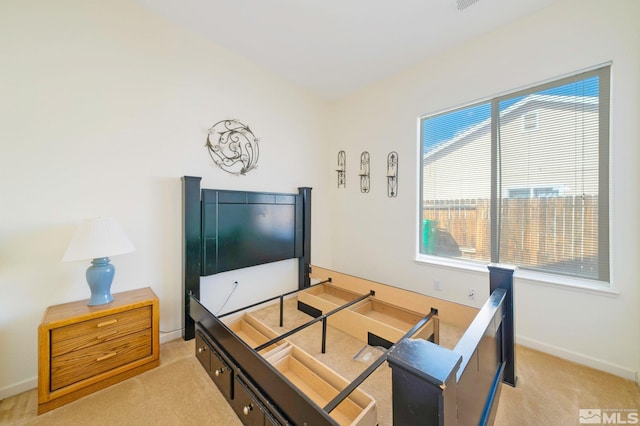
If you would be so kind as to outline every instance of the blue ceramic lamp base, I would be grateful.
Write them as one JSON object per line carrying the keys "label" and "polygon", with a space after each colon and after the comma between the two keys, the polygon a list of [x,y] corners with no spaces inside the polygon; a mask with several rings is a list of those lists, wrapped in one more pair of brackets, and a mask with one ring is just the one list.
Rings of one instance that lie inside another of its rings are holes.
{"label": "blue ceramic lamp base", "polygon": [[115,272],[115,267],[110,263],[110,259],[107,257],[102,258],[97,258],[92,260],[92,266],[89,267],[86,272],[86,278],[91,291],[91,296],[88,304],[89,306],[106,304],[113,300],[110,289]]}

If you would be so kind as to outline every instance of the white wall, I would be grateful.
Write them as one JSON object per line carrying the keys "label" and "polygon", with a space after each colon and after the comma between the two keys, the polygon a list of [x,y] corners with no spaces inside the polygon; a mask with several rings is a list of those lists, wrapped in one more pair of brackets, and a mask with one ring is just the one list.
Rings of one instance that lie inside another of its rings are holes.
{"label": "white wall", "polygon": [[[297,193],[297,186],[313,186],[313,230],[319,237],[330,225],[327,163],[326,129],[328,105],[276,77],[168,22],[130,1],[15,1],[0,3],[0,379],[0,398],[37,386],[37,328],[46,306],[90,297],[84,274],[89,262],[60,263],[75,226],[87,216],[114,216],[121,224],[138,250],[112,259],[117,269],[112,292],[150,286],[160,298],[162,336],[181,336],[181,175],[203,176],[202,187]],[[261,141],[258,168],[244,176],[231,176],[214,165],[204,146],[207,128],[226,118],[236,118],[249,125]],[[228,295],[235,279],[241,285],[228,302],[227,309],[258,299],[273,287],[293,289],[297,284],[294,265],[286,261],[207,279],[206,294],[215,310]],[[313,260],[329,264],[329,235],[313,239]]]}
{"label": "white wall", "polygon": [[[640,27],[637,22],[640,11],[640,1],[568,0],[446,52],[394,77],[342,100],[334,109],[333,163],[340,149],[347,153],[347,189],[334,189],[334,234],[333,267],[338,270],[463,303],[475,304],[488,296],[488,278],[485,272],[415,263],[418,180],[417,171],[418,134],[417,119],[420,115],[436,112],[612,61],[611,196],[611,281],[618,295],[568,288],[523,278],[522,272],[516,280],[516,329],[518,342],[630,378],[640,369],[640,266],[639,194],[637,187],[640,177],[639,123]],[[399,153],[399,194],[397,199],[387,199],[384,174],[387,153],[393,149]],[[370,152],[372,164],[371,193],[360,194],[357,177],[359,155],[364,149]],[[479,289],[478,301],[474,302],[466,298],[469,287]],[[442,291],[434,291],[433,280],[441,281]]]}

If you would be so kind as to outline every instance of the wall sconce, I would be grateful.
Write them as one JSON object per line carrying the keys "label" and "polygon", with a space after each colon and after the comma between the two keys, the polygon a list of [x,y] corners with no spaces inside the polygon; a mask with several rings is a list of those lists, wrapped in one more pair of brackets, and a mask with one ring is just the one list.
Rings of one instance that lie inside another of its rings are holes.
{"label": "wall sconce", "polygon": [[345,151],[341,150],[338,154],[338,164],[337,171],[338,181],[337,185],[339,189],[342,185],[342,188],[346,187],[346,155]]}
{"label": "wall sconce", "polygon": [[399,160],[397,152],[393,151],[388,154],[387,159],[387,181],[388,197],[393,198],[397,197],[398,181],[398,162]]}
{"label": "wall sconce", "polygon": [[368,193],[370,189],[370,157],[368,151],[363,151],[360,157],[360,174],[359,172],[360,180],[360,189],[362,193]]}

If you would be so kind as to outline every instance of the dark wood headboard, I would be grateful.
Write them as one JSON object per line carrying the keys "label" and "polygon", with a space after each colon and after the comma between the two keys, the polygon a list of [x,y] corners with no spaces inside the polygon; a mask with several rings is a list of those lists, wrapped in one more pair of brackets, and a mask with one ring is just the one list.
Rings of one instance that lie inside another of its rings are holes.
{"label": "dark wood headboard", "polygon": [[[183,320],[183,340],[189,340],[195,338],[195,325],[193,320],[189,315],[190,295],[200,299],[200,279],[203,270],[202,263],[203,244],[205,240],[203,222],[203,191],[211,191],[202,189],[200,185],[201,177],[183,176],[182,181],[183,257]],[[280,194],[284,196],[289,195],[301,199],[301,205],[296,207],[301,209],[302,227],[294,231],[301,234],[300,242],[301,249],[292,254],[292,258],[299,258],[298,285],[299,289],[310,287],[311,243],[311,187],[300,187],[297,194]],[[274,195],[271,193],[245,192],[256,197]]]}

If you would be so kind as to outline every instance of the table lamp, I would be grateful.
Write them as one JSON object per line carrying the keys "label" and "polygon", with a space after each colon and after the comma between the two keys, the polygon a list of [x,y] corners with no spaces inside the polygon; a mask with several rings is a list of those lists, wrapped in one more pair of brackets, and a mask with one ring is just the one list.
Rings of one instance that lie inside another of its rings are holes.
{"label": "table lamp", "polygon": [[134,247],[120,226],[114,219],[106,217],[98,217],[85,220],[78,227],[61,261],[72,261],[92,259],[92,265],[86,270],[86,278],[91,292],[91,296],[88,303],[89,306],[106,304],[113,300],[110,290],[116,268],[110,262],[109,257],[134,251]]}

